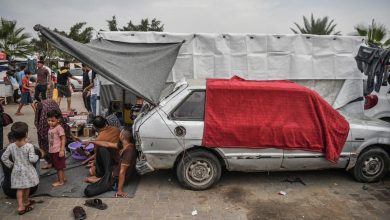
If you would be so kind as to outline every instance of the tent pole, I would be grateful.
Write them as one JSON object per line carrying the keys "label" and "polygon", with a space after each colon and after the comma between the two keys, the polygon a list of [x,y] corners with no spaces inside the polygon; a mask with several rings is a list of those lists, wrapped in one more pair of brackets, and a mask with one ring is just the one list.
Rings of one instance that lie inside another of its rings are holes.
{"label": "tent pole", "polygon": [[[96,110],[95,108],[96,112],[96,115],[100,115],[100,108],[101,110],[100,105],[100,99],[101,83],[99,79],[98,80],[98,90],[97,95],[96,106]],[[95,77],[100,77],[99,75]]]}

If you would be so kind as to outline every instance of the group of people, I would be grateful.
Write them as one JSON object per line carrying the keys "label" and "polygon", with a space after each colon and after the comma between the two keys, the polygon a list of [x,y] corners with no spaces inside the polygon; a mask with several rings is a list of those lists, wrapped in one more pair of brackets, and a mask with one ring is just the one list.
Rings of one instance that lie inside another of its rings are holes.
{"label": "group of people", "polygon": [[[21,94],[21,99],[16,115],[22,115],[21,110],[24,105],[30,104],[36,113],[34,123],[37,130],[39,149],[28,142],[29,126],[24,122],[14,122],[8,135],[9,145],[0,152],[3,169],[9,169],[9,176],[4,181],[10,183],[2,190],[16,193],[18,204],[17,212],[21,215],[33,209],[34,200],[29,200],[30,189],[36,188],[39,183],[39,170],[36,166],[40,158],[46,159],[47,165],[41,169],[49,169],[54,168],[57,172],[57,179],[52,183],[52,187],[60,187],[66,184],[65,171],[66,167],[65,162],[66,147],[71,141],[81,141],[73,136],[62,115],[59,105],[60,99],[56,101],[46,95],[48,89],[55,88],[50,72],[45,67],[43,61],[38,61],[37,78],[35,87],[30,86],[31,73],[23,67],[18,73],[13,75],[20,86]],[[84,180],[89,183],[84,192],[86,196],[95,196],[111,190],[116,191],[116,197],[128,197],[123,187],[134,171],[136,158],[136,154],[131,129],[121,127],[121,123],[116,114],[120,109],[120,103],[115,103],[110,106],[108,117],[94,116],[92,123],[98,134],[96,140],[83,141],[83,147],[93,143],[95,147],[87,160],[83,162],[89,169],[89,176]],[[99,86],[97,77],[88,66],[83,65],[83,99],[86,110],[96,116],[96,103]],[[73,78],[69,71],[69,62],[65,62],[57,76],[56,86],[59,98],[66,97],[69,111],[71,104],[71,93],[68,86],[69,78]],[[32,92],[36,101],[32,105]]]}
{"label": "group of people", "polygon": [[12,85],[14,102],[17,103],[20,97],[19,106],[15,114],[16,115],[24,115],[21,111],[24,105],[30,105],[35,112],[35,106],[32,101],[40,102],[48,98],[52,99],[52,92],[55,87],[58,91],[58,97],[57,101],[59,105],[62,97],[66,97],[67,101],[67,111],[71,111],[71,97],[72,95],[70,85],[70,79],[73,79],[77,81],[81,84],[82,82],[71,74],[69,70],[70,68],[70,62],[65,61],[63,67],[61,67],[56,78],[54,72],[52,72],[50,68],[46,66],[43,58],[41,58],[37,63],[36,75],[36,79],[31,78],[32,74],[25,66],[21,66],[18,72],[11,70],[7,71],[6,75],[6,80]]}
{"label": "group of people", "polygon": [[[52,167],[56,169],[57,173],[57,179],[52,184],[53,187],[60,187],[66,184],[65,173],[65,156],[66,146],[70,139],[75,140],[69,131],[69,128],[63,121],[62,115],[57,104],[52,100],[44,100],[37,110],[40,115],[45,114],[45,117],[35,118],[38,123],[38,132],[43,131],[47,128],[47,135],[42,135],[39,151],[32,144],[28,143],[28,136],[29,130],[28,125],[24,122],[14,122],[8,135],[10,144],[1,153],[1,161],[8,169],[12,169],[9,179],[10,183],[7,189],[3,186],[3,190],[16,191],[16,195],[18,202],[18,207],[17,211],[21,215],[32,210],[33,208],[32,200],[29,200],[30,188],[35,187],[39,184],[39,176],[34,164],[39,163],[39,158],[43,158],[47,160],[49,166],[41,167],[48,169]],[[84,162],[89,168],[89,176],[84,180],[90,184],[84,190],[85,195],[89,197],[98,195],[108,191],[115,190],[117,197],[127,197],[127,193],[124,190],[124,186],[134,171],[136,158],[136,152],[133,142],[131,129],[125,128],[121,130],[117,127],[109,125],[107,119],[101,116],[96,116],[92,122],[98,134],[97,138],[92,141],[82,141],[85,146],[93,143],[95,147],[89,158]],[[46,126],[39,125],[39,121],[46,118]]]}

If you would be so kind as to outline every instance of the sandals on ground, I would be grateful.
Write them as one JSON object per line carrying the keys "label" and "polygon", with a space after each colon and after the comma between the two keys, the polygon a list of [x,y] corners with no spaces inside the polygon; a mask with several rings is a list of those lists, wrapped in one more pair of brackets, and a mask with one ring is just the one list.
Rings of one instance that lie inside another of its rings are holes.
{"label": "sandals on ground", "polygon": [[83,220],[87,218],[85,210],[80,206],[76,206],[73,208],[73,212],[75,219],[76,220]]}
{"label": "sandals on ground", "polygon": [[24,215],[24,214],[33,210],[33,207],[29,206],[26,206],[24,210],[22,210],[18,211],[18,215]]}
{"label": "sandals on ground", "polygon": [[103,210],[107,209],[107,205],[104,203],[103,203],[101,199],[88,199],[90,200],[86,200],[84,205],[95,208],[102,210]]}

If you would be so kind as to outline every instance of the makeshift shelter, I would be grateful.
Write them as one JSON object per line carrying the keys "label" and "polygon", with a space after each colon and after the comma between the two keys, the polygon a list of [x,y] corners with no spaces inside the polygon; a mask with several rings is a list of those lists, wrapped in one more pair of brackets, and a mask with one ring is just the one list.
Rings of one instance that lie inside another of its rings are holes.
{"label": "makeshift shelter", "polygon": [[106,79],[101,79],[101,100],[126,99],[132,94],[139,96],[154,105],[159,104],[159,97],[166,83],[176,82],[183,79],[230,78],[235,74],[246,79],[265,80],[271,80],[286,79],[294,81],[306,86],[318,92],[333,108],[359,112],[363,112],[363,105],[361,101],[363,96],[363,75],[357,68],[354,58],[363,39],[362,37],[342,36],[292,35],[235,34],[183,34],[159,32],[99,32],[99,38],[86,45],[75,42],[40,26],[36,26],[40,33],[58,48],[70,54],[90,66]]}
{"label": "makeshift shelter", "polygon": [[37,25],[33,28],[38,31],[57,48],[71,55],[83,63],[88,65],[99,74],[124,89],[125,89],[155,105],[158,104],[158,98],[165,85],[165,82],[174,64],[180,47],[182,42],[150,44],[152,43],[129,43],[107,40],[100,38],[94,40],[87,44],[83,44],[64,37],[40,25]]}
{"label": "makeshift shelter", "polygon": [[236,75],[249,80],[271,80],[288,79],[299,83],[316,91],[336,109],[345,108],[362,112],[364,107],[361,102],[356,102],[353,107],[348,104],[358,99],[362,100],[363,94],[363,80],[364,76],[358,69],[354,58],[363,41],[362,37],[349,36],[313,35],[276,35],[254,34],[191,34],[148,32],[100,32],[99,36],[104,39],[132,43],[168,43],[184,41],[167,82],[176,82],[182,79],[229,78]]}

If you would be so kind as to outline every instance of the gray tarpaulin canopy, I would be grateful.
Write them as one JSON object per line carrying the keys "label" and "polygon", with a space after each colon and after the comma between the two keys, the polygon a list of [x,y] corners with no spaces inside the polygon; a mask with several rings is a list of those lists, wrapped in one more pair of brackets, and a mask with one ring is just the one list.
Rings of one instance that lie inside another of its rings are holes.
{"label": "gray tarpaulin canopy", "polygon": [[94,40],[87,44],[83,44],[67,38],[40,25],[35,25],[34,30],[38,31],[55,47],[69,54],[89,66],[96,72],[117,85],[141,97],[152,104],[158,105],[160,94],[164,87],[170,72],[176,60],[182,42],[174,43],[129,43],[106,40],[99,38]]}

